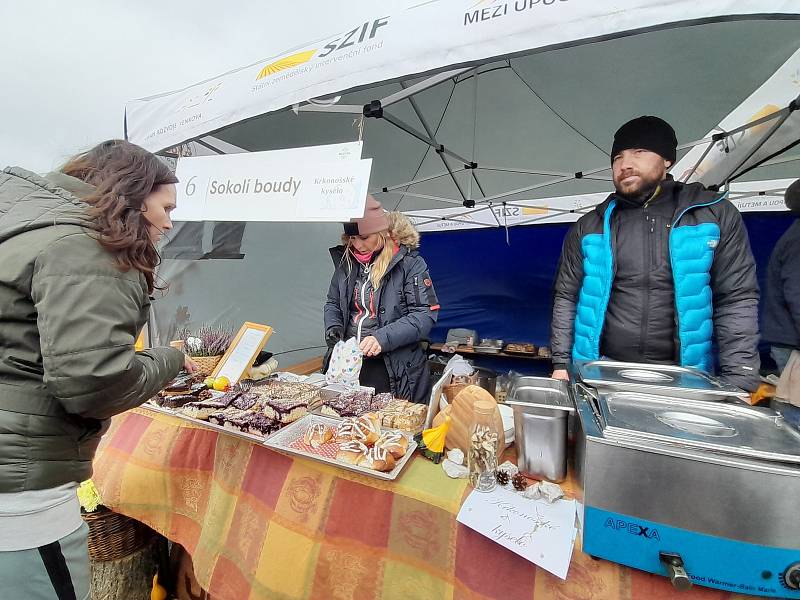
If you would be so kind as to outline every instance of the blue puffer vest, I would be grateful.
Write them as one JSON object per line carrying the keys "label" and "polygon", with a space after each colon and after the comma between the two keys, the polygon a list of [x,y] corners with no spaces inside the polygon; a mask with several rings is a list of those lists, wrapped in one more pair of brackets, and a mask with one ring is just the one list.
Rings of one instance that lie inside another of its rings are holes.
{"label": "blue puffer vest", "polygon": [[[710,273],[716,248],[720,239],[720,226],[713,222],[680,226],[680,220],[690,210],[715,204],[727,197],[727,192],[711,201],[686,208],[674,219],[668,238],[675,294],[675,302],[681,365],[712,372],[712,362],[713,307]],[[574,361],[597,360],[600,356],[600,341],[615,272],[611,230],[611,218],[617,202],[613,200],[608,205],[603,216],[603,233],[586,234],[581,240],[584,277],[577,304],[574,327],[574,339],[572,357]]]}

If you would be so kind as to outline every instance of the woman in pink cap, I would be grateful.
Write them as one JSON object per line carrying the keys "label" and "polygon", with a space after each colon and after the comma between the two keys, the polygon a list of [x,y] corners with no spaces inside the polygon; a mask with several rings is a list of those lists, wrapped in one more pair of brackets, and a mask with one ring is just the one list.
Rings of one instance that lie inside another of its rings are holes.
{"label": "woman in pink cap", "polygon": [[439,306],[426,263],[418,251],[420,235],[408,218],[400,212],[386,213],[378,201],[368,195],[364,217],[344,224],[343,245],[330,249],[335,267],[324,310],[326,341],[331,349],[337,341],[356,337],[364,357],[360,378],[360,384],[375,388],[376,392],[391,392],[395,397],[425,403],[430,387],[425,353],[419,343],[426,339],[437,319]]}

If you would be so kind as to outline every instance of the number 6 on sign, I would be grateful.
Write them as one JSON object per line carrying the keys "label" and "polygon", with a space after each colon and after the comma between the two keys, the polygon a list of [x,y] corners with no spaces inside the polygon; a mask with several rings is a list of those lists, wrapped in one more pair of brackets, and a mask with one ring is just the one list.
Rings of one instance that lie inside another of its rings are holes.
{"label": "number 6 on sign", "polygon": [[196,176],[192,176],[188,181],[185,188],[185,192],[186,196],[191,196],[195,193],[196,189],[196,184],[195,186],[194,180],[198,177]]}

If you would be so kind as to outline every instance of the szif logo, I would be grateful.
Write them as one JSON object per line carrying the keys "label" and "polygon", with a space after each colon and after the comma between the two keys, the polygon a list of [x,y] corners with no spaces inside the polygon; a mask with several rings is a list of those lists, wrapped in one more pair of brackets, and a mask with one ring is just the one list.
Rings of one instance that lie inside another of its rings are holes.
{"label": "szif logo", "polygon": [[313,58],[317,51],[316,49],[301,52],[282,58],[267,65],[261,69],[255,80],[260,80],[268,76],[284,70],[296,67],[307,62]]}

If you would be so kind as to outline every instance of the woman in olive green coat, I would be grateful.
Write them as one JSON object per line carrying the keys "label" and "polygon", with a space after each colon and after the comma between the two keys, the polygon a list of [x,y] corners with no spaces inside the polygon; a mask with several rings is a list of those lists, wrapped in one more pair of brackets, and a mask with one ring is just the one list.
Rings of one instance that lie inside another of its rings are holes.
{"label": "woman in olive green coat", "polygon": [[155,244],[171,227],[170,212],[175,206],[175,176],[157,157],[130,143],[112,139],[71,160],[58,172],[42,176],[13,166],[0,173],[0,532],[0,582],[9,595],[27,599],[64,598],[83,600],[88,594],[87,528],[82,522],[76,495],[77,484],[90,476],[94,453],[110,417],[141,404],[173,379],[183,367],[194,368],[181,352],[172,348],[156,348],[135,354],[134,341],[147,320],[159,257]]}

